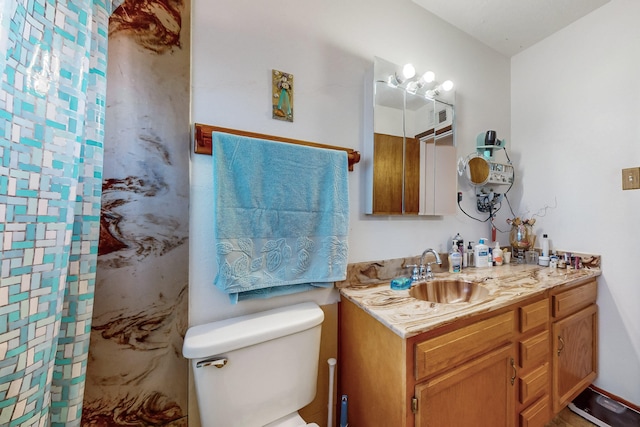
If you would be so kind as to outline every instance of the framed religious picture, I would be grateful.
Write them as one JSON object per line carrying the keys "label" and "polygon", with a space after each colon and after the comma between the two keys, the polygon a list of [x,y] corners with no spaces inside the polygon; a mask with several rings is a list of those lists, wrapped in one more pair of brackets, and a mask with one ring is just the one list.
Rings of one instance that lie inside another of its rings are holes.
{"label": "framed religious picture", "polygon": [[294,76],[291,74],[276,70],[272,70],[272,118],[274,119],[293,122],[293,100]]}

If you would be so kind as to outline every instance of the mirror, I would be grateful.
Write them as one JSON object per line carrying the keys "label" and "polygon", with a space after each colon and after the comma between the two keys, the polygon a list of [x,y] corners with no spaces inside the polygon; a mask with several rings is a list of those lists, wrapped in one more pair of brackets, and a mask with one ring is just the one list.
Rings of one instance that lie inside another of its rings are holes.
{"label": "mirror", "polygon": [[365,144],[363,152],[366,194],[365,201],[365,213],[377,215],[444,215],[455,214],[457,189],[454,109],[453,102],[454,94],[450,92],[444,93],[437,82],[426,83],[419,78],[401,80],[402,67],[380,58],[375,58],[373,67],[365,78]]}
{"label": "mirror", "polygon": [[489,164],[487,160],[479,156],[477,156],[470,159],[467,164],[468,178],[472,185],[480,186],[486,184],[489,179]]}

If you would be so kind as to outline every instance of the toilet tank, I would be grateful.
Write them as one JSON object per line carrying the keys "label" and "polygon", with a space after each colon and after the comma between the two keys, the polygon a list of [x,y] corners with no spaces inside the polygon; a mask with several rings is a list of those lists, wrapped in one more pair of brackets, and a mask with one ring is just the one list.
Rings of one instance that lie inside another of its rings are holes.
{"label": "toilet tank", "polygon": [[296,411],[311,402],[315,395],[320,343],[321,324],[325,313],[314,303],[308,302],[196,326],[189,328],[184,340],[183,355],[191,359],[202,426],[207,427],[262,426]]}

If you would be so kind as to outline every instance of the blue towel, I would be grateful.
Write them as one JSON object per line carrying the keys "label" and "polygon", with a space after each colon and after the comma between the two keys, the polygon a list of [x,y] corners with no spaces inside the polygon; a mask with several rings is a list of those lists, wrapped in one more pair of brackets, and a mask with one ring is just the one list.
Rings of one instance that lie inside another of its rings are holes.
{"label": "blue towel", "polygon": [[346,278],[349,214],[347,168],[347,152],[338,150],[330,150],[214,132],[212,138],[213,177],[214,181],[214,226],[218,273],[214,284],[221,290],[229,294],[232,302],[250,298],[263,298],[308,290],[317,287],[329,287]]}

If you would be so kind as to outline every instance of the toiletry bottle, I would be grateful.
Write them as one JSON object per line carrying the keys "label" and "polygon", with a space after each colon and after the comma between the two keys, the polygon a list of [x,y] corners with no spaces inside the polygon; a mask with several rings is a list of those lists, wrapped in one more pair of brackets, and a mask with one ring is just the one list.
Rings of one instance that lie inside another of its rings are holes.
{"label": "toiletry bottle", "polygon": [[549,241],[548,236],[547,234],[543,234],[542,243],[542,256],[547,257],[549,257]]}
{"label": "toiletry bottle", "polygon": [[495,246],[492,253],[493,255],[493,259],[496,266],[501,266],[503,263],[503,252],[500,246],[499,242],[495,241]]}
{"label": "toiletry bottle", "polygon": [[458,251],[461,255],[462,256],[464,252],[464,243],[463,239],[460,235],[458,232],[454,238],[457,243],[458,249]]}
{"label": "toiletry bottle", "polygon": [[474,248],[474,258],[476,267],[488,267],[488,246],[483,242],[487,241],[483,238],[480,238],[478,244]]}
{"label": "toiletry bottle", "polygon": [[449,273],[460,273],[462,269],[462,256],[459,252],[457,246],[454,246],[451,251],[449,255]]}
{"label": "toiletry bottle", "polygon": [[448,254],[449,266],[449,272],[452,272],[451,269],[452,268],[451,257],[454,252],[457,252],[458,247],[457,242],[455,239],[453,239],[451,245],[451,249]]}
{"label": "toiletry bottle", "polygon": [[470,241],[469,241],[466,254],[468,258],[467,263],[468,266],[471,267],[475,266],[474,257],[474,249],[472,243],[474,242]]}

